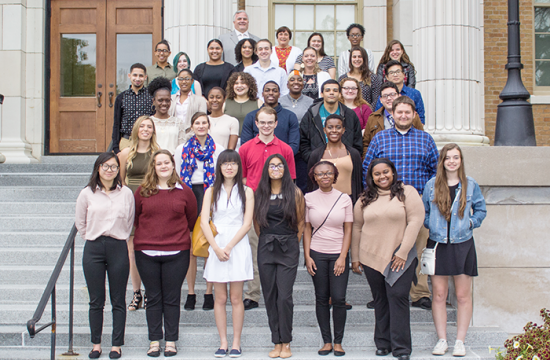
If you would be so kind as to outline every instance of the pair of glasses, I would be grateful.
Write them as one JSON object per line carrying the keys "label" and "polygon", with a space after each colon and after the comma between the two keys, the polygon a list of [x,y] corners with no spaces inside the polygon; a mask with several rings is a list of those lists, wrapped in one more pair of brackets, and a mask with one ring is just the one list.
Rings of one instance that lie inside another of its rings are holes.
{"label": "pair of glasses", "polygon": [[397,75],[402,73],[404,71],[400,70],[396,70],[394,71],[390,71],[389,70],[388,75]]}
{"label": "pair of glasses", "polygon": [[230,167],[233,168],[237,167],[237,163],[235,162],[226,162],[221,164],[221,167],[226,168]]}
{"label": "pair of glasses", "polygon": [[327,172],[323,173],[315,173],[315,176],[319,178],[327,177],[331,177],[335,174],[332,172]]}
{"label": "pair of glasses", "polygon": [[342,87],[343,90],[348,91],[356,91],[359,89],[356,87]]}
{"label": "pair of glasses", "polygon": [[264,126],[273,126],[275,125],[275,121],[270,121],[266,122],[264,121],[260,121],[258,122],[259,126],[263,127]]}
{"label": "pair of glasses", "polygon": [[105,163],[101,164],[101,169],[104,171],[108,171],[110,169],[114,172],[118,171],[119,167],[118,165],[109,165]]}
{"label": "pair of glasses", "polygon": [[285,165],[281,164],[276,165],[270,164],[269,167],[269,169],[273,171],[278,170],[283,170]]}
{"label": "pair of glasses", "polygon": [[191,77],[182,78],[180,77],[176,79],[181,82],[185,81],[187,82],[193,80]]}
{"label": "pair of glasses", "polygon": [[161,53],[167,54],[171,52],[170,51],[166,49],[157,49],[156,52]]}
{"label": "pair of glasses", "polygon": [[384,99],[393,98],[397,97],[398,94],[394,92],[394,93],[387,94],[381,95],[381,98]]}
{"label": "pair of glasses", "polygon": [[349,37],[354,38],[360,38],[364,35],[358,34],[350,34]]}

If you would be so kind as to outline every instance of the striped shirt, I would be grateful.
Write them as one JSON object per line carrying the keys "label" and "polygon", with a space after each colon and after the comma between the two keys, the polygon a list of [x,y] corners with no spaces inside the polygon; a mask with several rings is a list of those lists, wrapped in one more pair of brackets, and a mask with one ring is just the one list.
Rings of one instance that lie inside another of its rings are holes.
{"label": "striped shirt", "polygon": [[[333,58],[327,55],[328,56],[324,56],[320,62],[318,62],[318,65],[321,71],[329,72],[327,71],[330,69],[335,68],[335,64]],[[295,65],[296,64],[301,65],[302,63],[302,54],[300,54],[296,59]]]}
{"label": "striped shirt", "polygon": [[437,165],[439,155],[436,144],[431,135],[424,131],[411,127],[407,133],[402,134],[394,128],[381,131],[375,135],[368,148],[363,164],[363,184],[366,189],[366,177],[369,164],[376,158],[387,158],[393,162],[397,171],[398,180],[402,180],[407,185],[412,185],[421,195],[427,181],[436,175]]}

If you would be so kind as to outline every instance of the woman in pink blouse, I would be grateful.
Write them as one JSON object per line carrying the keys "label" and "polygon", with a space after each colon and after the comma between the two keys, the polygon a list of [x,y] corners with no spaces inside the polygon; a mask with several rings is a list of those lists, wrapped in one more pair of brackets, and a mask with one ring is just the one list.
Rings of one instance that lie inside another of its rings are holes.
{"label": "woman in pink blouse", "polygon": [[[353,220],[353,205],[349,196],[333,188],[338,178],[338,170],[334,164],[328,161],[320,161],[311,168],[309,175],[312,180],[318,184],[319,189],[305,195],[306,208],[304,238],[304,254],[307,270],[312,277],[315,289],[316,303],[316,314],[324,344],[318,352],[319,355],[327,355],[334,350],[334,356],[344,356],[345,352],[341,345],[344,333],[346,318],[346,306],[345,297],[349,273],[349,264],[348,251],[350,246]],[[330,323],[330,308],[329,299],[332,299],[334,331],[334,348],[333,344]]]}
{"label": "woman in pink blouse", "polygon": [[126,312],[125,294],[129,275],[129,262],[128,251],[126,242],[130,235],[134,219],[134,199],[131,189],[122,186],[119,170],[120,165],[117,156],[113,153],[101,153],[97,159],[88,185],[82,190],[77,198],[75,224],[80,234],[86,241],[84,248],[82,263],[90,300],[89,305],[89,319],[93,348],[89,354],[89,358],[99,358],[101,354],[101,341],[103,321],[103,310],[105,303],[105,273],[108,277],[109,291],[113,317],[112,346],[109,358],[121,358],[121,347],[124,343]]}

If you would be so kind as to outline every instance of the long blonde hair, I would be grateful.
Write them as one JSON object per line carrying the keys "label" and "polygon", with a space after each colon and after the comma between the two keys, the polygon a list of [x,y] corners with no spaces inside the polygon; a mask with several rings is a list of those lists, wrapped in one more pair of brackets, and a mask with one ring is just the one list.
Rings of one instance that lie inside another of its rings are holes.
{"label": "long blonde hair", "polygon": [[442,148],[440,154],[437,167],[437,171],[434,189],[434,199],[433,201],[437,206],[440,212],[448,222],[451,218],[451,210],[454,199],[451,199],[448,185],[446,171],[444,167],[445,159],[449,150],[457,149],[460,154],[461,163],[458,171],[458,175],[460,182],[462,185],[460,197],[459,218],[463,219],[467,201],[467,177],[466,177],[462,150],[456,143],[449,143]]}
{"label": "long blonde hair", "polygon": [[143,121],[148,120],[152,122],[153,128],[153,132],[151,137],[149,141],[149,145],[147,149],[149,152],[154,153],[160,149],[156,139],[156,128],[154,122],[150,116],[144,115],[138,118],[133,126],[132,131],[130,138],[130,149],[126,165],[127,170],[128,169],[133,167],[133,160],[137,155],[137,150],[139,142],[139,130],[140,126]]}
{"label": "long blonde hair", "polygon": [[170,178],[167,182],[167,184],[171,189],[175,188],[176,184],[183,186],[183,184],[178,175],[175,169],[175,162],[174,158],[171,153],[167,150],[157,150],[153,155],[150,160],[147,172],[141,185],[140,195],[143,197],[149,197],[158,193],[158,189],[159,179],[155,169],[155,160],[158,155],[162,154],[167,155],[170,159],[174,168],[174,169]]}

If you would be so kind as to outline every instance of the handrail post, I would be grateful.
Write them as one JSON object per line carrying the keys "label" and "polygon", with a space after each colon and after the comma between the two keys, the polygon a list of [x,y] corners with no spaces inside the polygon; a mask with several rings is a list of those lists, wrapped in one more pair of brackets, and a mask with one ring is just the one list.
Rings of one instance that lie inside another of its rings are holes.
{"label": "handrail post", "polygon": [[70,254],[70,277],[69,300],[69,344],[68,351],[62,355],[66,356],[76,356],[80,354],[74,352],[73,347],[73,339],[74,335],[73,330],[74,322],[73,324],[74,312],[74,272],[75,250],[75,242],[73,238]]}
{"label": "handrail post", "polygon": [[52,312],[51,316],[52,320],[51,341],[51,360],[55,360],[56,335],[56,287],[54,286],[52,291],[51,298],[51,312]]}

